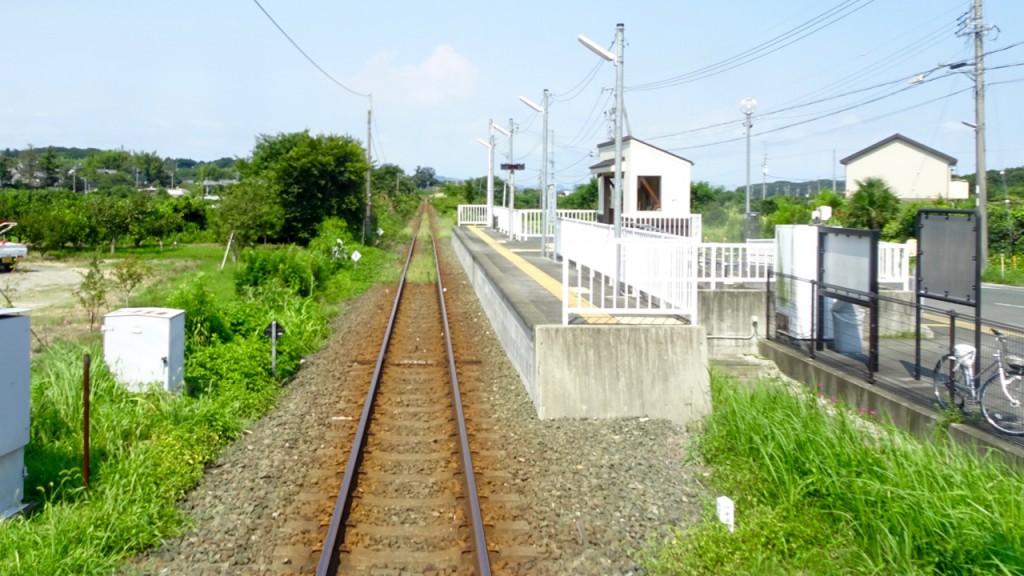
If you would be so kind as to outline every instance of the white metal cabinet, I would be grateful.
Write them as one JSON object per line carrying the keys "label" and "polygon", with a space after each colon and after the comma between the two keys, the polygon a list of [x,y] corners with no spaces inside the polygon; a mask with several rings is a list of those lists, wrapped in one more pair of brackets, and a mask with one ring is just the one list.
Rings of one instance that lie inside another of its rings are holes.
{"label": "white metal cabinet", "polygon": [[0,308],[0,352],[3,362],[0,372],[0,520],[22,509],[21,501],[24,495],[24,448],[29,440],[30,412],[30,318],[26,315],[27,309]]}
{"label": "white metal cabinet", "polygon": [[104,359],[115,379],[124,384],[132,391],[141,392],[154,383],[169,391],[178,391],[182,384],[184,373],[184,328],[185,314],[182,309],[152,308],[126,308],[113,311],[105,316],[103,328],[104,336]]}

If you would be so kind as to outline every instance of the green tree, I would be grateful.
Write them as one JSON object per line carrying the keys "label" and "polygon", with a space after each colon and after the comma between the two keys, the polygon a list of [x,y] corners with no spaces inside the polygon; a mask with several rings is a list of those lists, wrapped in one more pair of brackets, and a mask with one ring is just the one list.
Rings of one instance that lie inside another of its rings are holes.
{"label": "green tree", "polygon": [[167,186],[170,182],[170,178],[165,168],[165,162],[154,152],[150,153],[136,153],[133,158],[135,164],[135,168],[139,171],[140,185],[159,186]]}
{"label": "green tree", "polygon": [[701,181],[691,183],[691,196],[690,200],[691,208],[691,213],[702,213],[713,208],[721,203],[723,193],[726,191],[720,187],[713,187],[710,183]]}
{"label": "green tree", "polygon": [[882,178],[871,177],[857,183],[857,190],[850,199],[846,219],[846,224],[851,227],[868,229],[881,231],[889,222],[898,216],[900,208],[900,201]]}
{"label": "green tree", "polygon": [[149,265],[135,257],[128,257],[114,264],[111,274],[111,282],[121,294],[124,307],[128,305],[132,293],[152,272]]}
{"label": "green tree", "polygon": [[365,209],[365,173],[369,169],[361,143],[347,136],[325,135],[311,136],[307,131],[272,136],[260,135],[250,160],[238,162],[243,179],[262,179],[276,195],[283,212],[283,223],[277,241],[306,243],[315,235],[316,227],[323,219],[334,216],[344,219],[352,229],[360,229]]}
{"label": "green tree", "polygon": [[254,178],[247,178],[236,184],[225,189],[215,213],[219,235],[226,241],[233,232],[234,253],[238,252],[237,246],[248,246],[261,238],[265,240],[277,236],[283,224],[284,212],[277,194],[267,182]]}
{"label": "green tree", "polygon": [[[582,184],[576,187],[574,191],[558,201],[559,207],[567,209],[590,210],[596,210],[597,204],[598,187],[596,178],[591,178],[586,184]],[[495,189],[500,190],[496,181]],[[500,198],[497,198],[496,203],[500,202]]]}
{"label": "green tree", "polygon": [[424,189],[435,186],[438,182],[434,168],[429,167],[425,167],[417,166],[411,178],[418,189]]}
{"label": "green tree", "polygon": [[79,272],[83,279],[78,288],[74,290],[74,294],[88,315],[90,331],[94,329],[95,323],[101,309],[106,303],[108,281],[101,270],[98,257],[94,255],[90,262],[87,272],[83,273]]}
{"label": "green tree", "polygon": [[61,173],[59,160],[52,147],[48,147],[41,155],[39,159],[39,170],[42,174],[42,178],[41,185],[46,188],[54,187],[61,181]]}
{"label": "green tree", "polygon": [[773,237],[776,225],[793,224],[808,224],[811,219],[811,209],[803,199],[775,196],[762,203],[773,207],[771,213],[764,216],[762,222],[763,230],[767,237]]}

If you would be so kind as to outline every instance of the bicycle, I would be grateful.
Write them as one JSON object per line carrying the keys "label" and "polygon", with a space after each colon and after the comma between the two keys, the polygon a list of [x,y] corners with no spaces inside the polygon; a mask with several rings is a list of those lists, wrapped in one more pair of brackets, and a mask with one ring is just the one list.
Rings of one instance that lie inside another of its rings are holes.
{"label": "bicycle", "polygon": [[[967,404],[979,404],[983,417],[997,430],[1010,435],[1024,435],[1024,359],[1008,354],[1006,338],[999,330],[991,329],[998,342],[994,365],[984,369],[977,379],[974,374],[975,347],[968,344],[957,344],[939,359],[933,371],[934,388],[937,403],[943,411],[953,404],[963,413]],[[994,367],[996,371],[979,385],[980,377]]]}

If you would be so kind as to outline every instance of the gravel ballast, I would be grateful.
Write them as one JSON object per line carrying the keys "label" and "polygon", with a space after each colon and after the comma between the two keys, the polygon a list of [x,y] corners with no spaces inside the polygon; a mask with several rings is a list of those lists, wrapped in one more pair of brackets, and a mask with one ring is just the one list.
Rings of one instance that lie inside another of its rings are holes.
{"label": "gravel ballast", "polygon": [[[538,553],[531,561],[502,563],[494,573],[521,574],[642,574],[630,554],[653,536],[664,535],[669,528],[698,521],[705,470],[685,462],[690,435],[684,429],[665,420],[637,419],[539,421],[517,374],[504,353],[461,268],[446,243],[441,252],[447,272],[446,299],[455,339],[470,349],[461,354],[479,361],[471,371],[473,381],[463,384],[477,406],[472,414],[487,433],[487,453],[500,453],[506,462],[507,490],[516,497],[516,514],[529,527],[531,547]],[[350,303],[335,323],[333,336],[324,349],[309,358],[283,394],[275,410],[256,423],[210,467],[203,482],[184,499],[180,507],[193,519],[190,531],[125,564],[124,574],[241,574],[268,575],[313,573],[330,509],[322,502],[312,502],[310,494],[337,487],[348,454],[353,418],[357,420],[369,374],[365,349],[375,341],[391,307],[393,287],[378,286]]]}

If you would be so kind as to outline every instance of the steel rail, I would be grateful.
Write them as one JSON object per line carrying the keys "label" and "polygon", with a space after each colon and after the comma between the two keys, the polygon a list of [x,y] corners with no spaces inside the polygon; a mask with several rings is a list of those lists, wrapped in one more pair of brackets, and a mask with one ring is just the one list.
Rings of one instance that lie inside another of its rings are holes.
{"label": "steel rail", "polygon": [[417,242],[418,226],[413,236],[399,283],[390,317],[385,332],[383,341],[359,422],[331,520],[317,569],[316,576],[330,576],[336,573],[340,559],[340,549],[343,533],[342,527],[348,516],[351,506],[357,472],[362,460],[368,434],[370,422],[376,398],[385,356],[395,322],[408,271]]}
{"label": "steel rail", "polygon": [[431,237],[435,266],[436,284],[442,317],[446,347],[449,364],[453,408],[455,420],[458,426],[462,474],[464,489],[467,496],[466,500],[467,516],[471,521],[470,528],[473,534],[473,552],[477,576],[489,576],[491,572],[476,484],[458,381],[444,294],[436,243],[436,236],[432,233]]}
{"label": "steel rail", "polygon": [[[335,574],[339,568],[344,525],[350,513],[358,468],[361,464],[385,358],[396,318],[408,271],[417,240],[414,234],[401,276],[395,299],[356,434],[318,566],[316,576],[327,576]],[[453,411],[459,434],[460,464],[466,497],[464,503],[472,534],[475,571],[480,576],[491,576],[490,567],[476,485],[457,376],[438,258],[435,237],[432,233],[432,247],[435,263],[436,283],[444,330],[451,383]]]}

